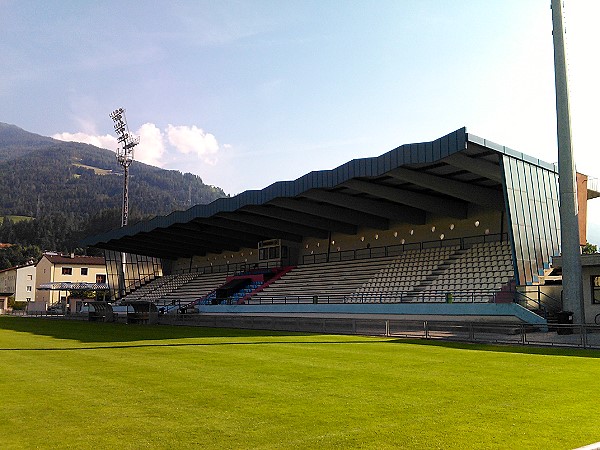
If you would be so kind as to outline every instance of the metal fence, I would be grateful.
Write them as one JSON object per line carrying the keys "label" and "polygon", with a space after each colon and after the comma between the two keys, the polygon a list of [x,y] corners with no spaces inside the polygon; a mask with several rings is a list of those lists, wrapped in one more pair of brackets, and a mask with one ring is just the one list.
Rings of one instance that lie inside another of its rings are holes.
{"label": "metal fence", "polygon": [[375,292],[345,295],[327,294],[307,295],[270,296],[264,295],[253,297],[243,302],[248,305],[273,304],[292,304],[323,303],[327,304],[334,303],[404,303],[485,303],[496,302],[498,298],[502,302],[512,302],[515,295],[514,291],[478,290],[473,290],[441,291],[435,290],[423,292],[400,291],[396,292]]}
{"label": "metal fence", "polygon": [[513,323],[465,322],[419,320],[421,321],[362,318],[344,318],[297,316],[232,315],[180,314],[159,316],[159,324],[182,325],[221,328],[228,328],[352,335],[379,336],[419,339],[507,345],[523,345],[594,349],[600,349],[600,325],[547,325],[533,326],[529,324]]}
{"label": "metal fence", "polygon": [[[330,334],[373,336],[489,344],[594,349],[600,349],[600,325],[574,325],[562,324],[534,325],[519,323],[470,322],[365,318],[317,317],[307,315],[288,316],[197,314],[167,314],[159,316],[158,323],[164,325],[178,325],[221,328],[267,330],[287,332],[300,332]],[[88,320],[88,316],[82,314],[64,315],[46,312],[29,315],[35,317],[55,318],[65,320]],[[113,321],[126,323],[125,315],[120,315]]]}
{"label": "metal fence", "polygon": [[353,260],[400,256],[405,252],[411,250],[420,250],[436,248],[455,247],[462,249],[468,248],[478,243],[497,242],[508,242],[508,233],[500,234],[480,235],[442,240],[427,241],[383,246],[332,252],[331,251],[306,255],[302,256],[302,264],[309,264],[348,261]]}

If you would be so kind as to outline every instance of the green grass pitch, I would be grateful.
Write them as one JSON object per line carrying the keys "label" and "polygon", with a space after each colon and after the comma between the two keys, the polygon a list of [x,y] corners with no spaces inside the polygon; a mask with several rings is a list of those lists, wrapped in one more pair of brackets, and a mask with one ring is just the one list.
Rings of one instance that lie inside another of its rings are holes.
{"label": "green grass pitch", "polygon": [[0,317],[0,445],[1,449],[34,448],[118,449],[159,448],[302,448],[351,448],[478,449],[489,448],[526,449],[568,449],[599,441],[598,396],[600,361],[598,352],[546,350],[411,341],[382,338],[159,326],[138,326],[10,317]]}

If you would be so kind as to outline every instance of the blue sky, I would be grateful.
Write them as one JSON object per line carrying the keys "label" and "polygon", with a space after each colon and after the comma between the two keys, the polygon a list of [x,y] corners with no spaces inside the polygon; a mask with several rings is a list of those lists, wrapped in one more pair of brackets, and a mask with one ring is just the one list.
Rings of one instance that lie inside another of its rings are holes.
{"label": "blue sky", "polygon": [[[109,113],[118,107],[126,107],[130,129],[141,136],[135,159],[166,168],[197,173],[207,183],[220,186],[230,194],[261,188],[277,180],[295,178],[311,170],[331,168],[355,157],[375,156],[404,143],[432,140],[463,126],[475,134],[553,163],[557,160],[550,0],[208,1],[53,1],[0,0],[0,120],[40,134],[91,143],[115,150],[116,144]],[[600,14],[600,0],[566,0],[566,17],[574,149],[579,170],[596,177],[598,111],[600,92],[597,81],[600,35],[597,25]],[[591,208],[589,239],[600,244],[600,205]]]}

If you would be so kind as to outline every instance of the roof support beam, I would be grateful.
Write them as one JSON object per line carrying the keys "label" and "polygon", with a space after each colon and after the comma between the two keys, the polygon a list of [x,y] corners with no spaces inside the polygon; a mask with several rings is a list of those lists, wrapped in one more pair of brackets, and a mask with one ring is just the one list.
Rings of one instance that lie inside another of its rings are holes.
{"label": "roof support beam", "polygon": [[328,231],[326,230],[296,224],[268,217],[260,216],[256,216],[252,214],[240,212],[220,213],[215,216],[222,217],[230,220],[252,225],[268,228],[273,230],[274,237],[277,237],[277,232],[280,230],[289,233],[326,239],[328,238]]}
{"label": "roof support beam", "polygon": [[239,247],[245,247],[255,245],[257,241],[247,239],[239,234],[235,237],[229,236],[224,236],[218,233],[212,232],[205,227],[201,227],[197,226],[195,230],[185,227],[173,226],[168,228],[168,232],[173,232],[182,237],[187,241],[188,239],[194,242],[204,242],[208,244],[213,244],[216,248],[223,245],[233,245]]}
{"label": "roof support beam", "polygon": [[204,241],[194,241],[183,239],[164,239],[152,234],[141,234],[131,238],[126,238],[124,241],[125,245],[130,246],[134,245],[140,248],[153,247],[163,251],[171,251],[176,254],[182,252],[187,255],[191,254],[193,255],[196,250],[201,251],[221,251],[223,250],[236,251],[238,248],[231,244],[227,244],[227,248]]}
{"label": "roof support beam", "polygon": [[330,203],[337,206],[349,208],[365,213],[400,222],[418,225],[426,223],[426,216],[425,212],[419,209],[397,205],[397,204],[377,200],[373,200],[346,194],[321,190],[311,190],[301,194],[303,197],[326,203]]}
{"label": "roof support beam", "polygon": [[210,223],[220,228],[223,228],[243,233],[247,232],[264,236],[261,240],[277,238],[299,243],[303,242],[303,236],[295,232],[286,232],[282,230],[276,230],[262,226],[259,226],[248,223],[241,223],[236,220],[230,220],[228,217],[214,216],[210,218]]}
{"label": "roof support beam", "polygon": [[415,192],[390,186],[382,185],[375,183],[353,179],[344,183],[343,186],[397,203],[420,208],[432,213],[463,219],[467,217],[467,203],[445,198]]}
{"label": "roof support beam", "polygon": [[101,247],[97,247],[107,250],[129,253],[160,258],[164,258],[174,260],[184,257],[190,257],[194,255],[190,254],[181,254],[178,252],[171,252],[147,246],[140,246],[131,244],[124,244],[120,241],[114,242],[111,241],[107,243],[103,243]]}
{"label": "roof support beam", "polygon": [[501,192],[497,190],[458,181],[430,174],[423,172],[419,172],[401,167],[388,172],[388,175],[394,178],[455,197],[465,201],[489,208],[503,210],[503,196]]}
{"label": "roof support beam", "polygon": [[287,198],[277,198],[268,203],[279,207],[317,216],[333,220],[337,220],[357,226],[385,230],[389,229],[389,220],[384,218],[368,214],[362,213],[358,211],[329,204],[325,204],[313,202],[307,200]]}
{"label": "roof support beam", "polygon": [[460,152],[443,159],[443,162],[457,168],[465,170],[497,182],[502,184],[502,176],[501,169],[499,166],[489,162],[480,158],[472,158]]}
{"label": "roof support beam", "polygon": [[306,226],[317,228],[328,231],[333,231],[353,235],[357,233],[357,226],[334,220],[328,219],[299,212],[280,208],[273,206],[245,206],[242,210],[258,215],[279,219]]}
{"label": "roof support beam", "polygon": [[255,249],[257,242],[269,238],[269,237],[255,232],[251,233],[245,229],[243,233],[241,233],[237,230],[216,226],[214,221],[210,221],[206,220],[202,222],[203,219],[197,219],[185,224],[178,224],[177,228],[198,233],[204,233],[226,239],[232,239],[240,241],[245,245]]}
{"label": "roof support beam", "polygon": [[158,238],[159,242],[166,242],[170,245],[180,245],[185,248],[191,246],[199,246],[212,251],[218,251],[218,249],[227,250],[235,250],[241,246],[245,246],[244,242],[233,239],[225,239],[221,237],[213,237],[200,234],[185,232],[178,229],[176,233],[163,230],[155,230],[150,233],[149,238],[154,239]]}

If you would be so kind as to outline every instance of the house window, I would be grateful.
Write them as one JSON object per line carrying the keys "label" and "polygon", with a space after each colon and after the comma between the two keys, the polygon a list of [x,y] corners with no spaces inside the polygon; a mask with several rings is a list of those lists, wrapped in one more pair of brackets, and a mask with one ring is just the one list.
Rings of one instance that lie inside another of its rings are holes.
{"label": "house window", "polygon": [[30,275],[27,275],[27,279],[31,281],[32,279],[32,274],[28,274]]}
{"label": "house window", "polygon": [[28,296],[26,299],[27,302],[30,302],[31,300],[30,296],[29,298]]}
{"label": "house window", "polygon": [[83,276],[87,276],[88,274],[88,268],[81,268],[81,275]]}
{"label": "house window", "polygon": [[592,301],[593,304],[600,304],[600,275],[592,275],[591,278]]}
{"label": "house window", "polygon": [[28,285],[27,287],[26,285],[26,291],[28,292],[32,292],[32,286]]}
{"label": "house window", "polygon": [[62,275],[72,275],[72,268],[70,267],[63,267],[62,270]]}
{"label": "house window", "polygon": [[106,275],[104,274],[97,274],[96,277],[96,283],[106,283]]}

